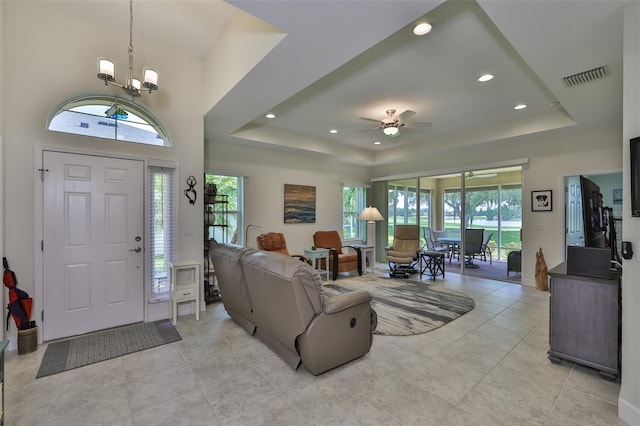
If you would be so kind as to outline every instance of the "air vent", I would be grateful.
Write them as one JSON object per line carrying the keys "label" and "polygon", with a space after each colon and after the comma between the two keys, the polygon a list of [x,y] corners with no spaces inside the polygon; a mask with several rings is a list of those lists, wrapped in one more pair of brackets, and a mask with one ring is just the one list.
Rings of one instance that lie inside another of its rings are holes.
{"label": "air vent", "polygon": [[567,87],[572,87],[605,78],[608,74],[607,66],[600,66],[595,68],[571,75],[569,76],[563,77],[563,81]]}

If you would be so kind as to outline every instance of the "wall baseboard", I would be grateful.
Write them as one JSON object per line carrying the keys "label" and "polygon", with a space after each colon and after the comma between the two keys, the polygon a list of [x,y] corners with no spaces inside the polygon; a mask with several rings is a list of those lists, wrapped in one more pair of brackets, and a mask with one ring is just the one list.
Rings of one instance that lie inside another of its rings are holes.
{"label": "wall baseboard", "polygon": [[636,425],[640,424],[640,409],[632,405],[620,397],[618,400],[618,417],[630,425]]}

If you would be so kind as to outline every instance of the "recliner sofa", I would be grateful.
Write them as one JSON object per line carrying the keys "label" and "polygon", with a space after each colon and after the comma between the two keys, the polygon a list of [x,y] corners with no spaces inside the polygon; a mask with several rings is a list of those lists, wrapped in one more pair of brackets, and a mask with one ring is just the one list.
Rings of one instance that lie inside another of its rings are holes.
{"label": "recliner sofa", "polygon": [[320,374],[364,355],[369,352],[376,323],[376,314],[371,308],[371,294],[365,291],[359,291],[332,296],[325,296],[318,271],[307,264],[285,255],[229,244],[213,244],[210,248],[211,258],[216,272],[224,306],[232,319],[237,322],[251,334],[255,331],[255,335],[295,369],[301,364],[314,375]]}

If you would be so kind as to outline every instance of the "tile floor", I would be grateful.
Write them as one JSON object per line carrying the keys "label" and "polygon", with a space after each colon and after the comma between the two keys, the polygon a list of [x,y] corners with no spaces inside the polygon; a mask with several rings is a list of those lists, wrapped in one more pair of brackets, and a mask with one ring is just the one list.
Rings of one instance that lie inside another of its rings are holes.
{"label": "tile floor", "polygon": [[434,331],[420,335],[400,337],[375,336],[371,352],[362,358],[317,377],[311,375],[304,368],[294,371],[269,349],[230,320],[220,304],[209,305],[197,323],[192,316],[179,317],[178,325],[183,341],[36,380],[35,376],[45,347],[25,356],[9,351],[6,357],[6,425],[451,425],[624,425],[617,417],[619,383],[606,381],[593,372],[570,363],[555,365],[548,361],[548,293],[514,284],[447,273],[446,280],[438,279],[436,284],[464,291],[476,300],[476,308],[462,317]]}

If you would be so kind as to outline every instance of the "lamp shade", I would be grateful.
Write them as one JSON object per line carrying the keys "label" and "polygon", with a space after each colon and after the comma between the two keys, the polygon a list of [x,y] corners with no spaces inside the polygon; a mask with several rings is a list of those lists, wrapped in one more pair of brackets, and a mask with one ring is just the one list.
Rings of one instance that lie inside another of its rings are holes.
{"label": "lamp shade", "polygon": [[362,211],[358,217],[358,220],[365,220],[369,222],[379,221],[383,221],[385,219],[376,207],[368,206],[370,207],[367,207]]}

